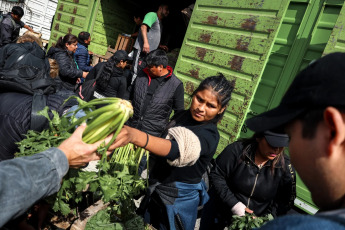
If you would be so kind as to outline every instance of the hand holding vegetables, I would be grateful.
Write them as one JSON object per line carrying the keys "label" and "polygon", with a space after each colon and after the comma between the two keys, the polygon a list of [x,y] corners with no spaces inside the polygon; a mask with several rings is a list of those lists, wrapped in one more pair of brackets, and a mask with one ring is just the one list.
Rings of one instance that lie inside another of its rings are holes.
{"label": "hand holding vegetables", "polygon": [[[103,140],[97,142],[93,144],[87,144],[82,141],[82,135],[87,125],[84,123],[76,129],[74,133],[67,139],[61,143],[61,144],[58,148],[64,152],[68,160],[70,167],[74,168],[75,167],[80,167],[91,161],[100,159],[100,155],[97,154],[97,149],[102,142],[103,144]],[[110,141],[113,135],[109,135],[105,140],[106,144]],[[112,152],[111,149],[108,149],[107,154],[108,156]]]}
{"label": "hand holding vegetables", "polygon": [[147,150],[156,155],[163,156],[165,156],[169,154],[171,148],[171,144],[170,140],[165,139],[146,134],[146,133],[134,128],[124,125],[122,129],[118,135],[115,141],[110,147],[114,149],[119,147],[124,146],[129,143],[131,143],[135,145],[140,147],[144,147]]}

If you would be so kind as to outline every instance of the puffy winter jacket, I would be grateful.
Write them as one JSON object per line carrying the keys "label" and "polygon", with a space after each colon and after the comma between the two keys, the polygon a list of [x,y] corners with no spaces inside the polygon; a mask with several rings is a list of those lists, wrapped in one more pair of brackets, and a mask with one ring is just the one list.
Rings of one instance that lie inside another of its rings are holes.
{"label": "puffy winter jacket", "polygon": [[[13,158],[14,157],[14,153],[18,151],[17,145],[15,143],[22,140],[27,132],[30,128],[31,118],[31,108],[33,97],[32,95],[11,92],[9,93],[0,93],[0,98],[0,161]],[[61,91],[54,94],[48,95],[46,96],[47,100],[47,105],[50,110],[56,110],[60,115],[67,109],[77,103],[74,101],[70,101],[66,104],[63,104],[64,100],[73,94],[71,91]],[[48,121],[46,121],[42,128],[48,128]]]}
{"label": "puffy winter jacket", "polygon": [[[146,69],[140,72],[136,79],[134,83],[133,92],[132,105],[133,105],[134,113],[133,117],[128,122],[129,126],[136,128],[155,136],[160,136],[164,130],[168,122],[171,113],[174,108],[175,111],[180,111],[184,109],[182,102],[181,106],[177,105],[177,100],[174,96],[176,89],[183,84],[172,72],[172,68],[168,66],[169,74],[160,84],[156,89],[146,109],[142,107],[144,107],[144,101],[146,97],[149,83],[151,79]],[[183,102],[183,92],[178,96]]]}
{"label": "puffy winter jacket", "polygon": [[[128,99],[127,86],[127,79],[125,75],[124,74],[124,70],[118,67],[114,67],[113,70],[112,74],[109,80],[106,88],[102,88],[98,82],[99,82],[103,79],[101,75],[96,82],[96,94],[97,94],[102,97],[116,97],[126,99]],[[99,63],[91,70],[87,76],[86,81],[92,80],[92,79],[96,78],[99,73],[104,70],[104,66],[106,65],[106,62],[102,62],[100,63]]]}
{"label": "puffy winter jacket", "polygon": [[82,78],[83,72],[82,70],[78,69],[77,65],[76,64],[72,53],[64,49],[57,48],[55,47],[51,47],[47,53],[47,57],[50,58],[54,59],[58,62],[59,66],[59,75],[62,82],[64,88],[68,90],[74,91],[75,90],[76,82],[78,78]]}
{"label": "puffy winter jacket", "polygon": [[22,66],[32,66],[40,70],[44,69],[46,73],[49,77],[50,66],[48,60],[45,56],[44,50],[35,42],[26,42],[24,43],[11,43],[0,49],[0,69],[12,69],[15,65]]}
{"label": "puffy winter jacket", "polygon": [[79,43],[76,51],[74,55],[79,68],[80,69],[86,72],[90,72],[93,67],[89,65],[90,61],[90,55],[89,55],[87,47]]}
{"label": "puffy winter jacket", "polygon": [[251,144],[244,147],[242,142],[235,142],[225,148],[221,154],[216,158],[215,165],[210,174],[212,183],[217,197],[221,204],[223,211],[220,208],[219,211],[231,218],[231,208],[239,202],[241,202],[254,212],[255,215],[260,216],[270,213],[276,215],[285,214],[292,206],[296,196],[295,183],[295,172],[291,165],[288,157],[284,154],[284,165],[280,162],[276,163],[272,175],[271,166],[273,161],[269,161],[260,169],[255,163],[255,153],[257,144]]}

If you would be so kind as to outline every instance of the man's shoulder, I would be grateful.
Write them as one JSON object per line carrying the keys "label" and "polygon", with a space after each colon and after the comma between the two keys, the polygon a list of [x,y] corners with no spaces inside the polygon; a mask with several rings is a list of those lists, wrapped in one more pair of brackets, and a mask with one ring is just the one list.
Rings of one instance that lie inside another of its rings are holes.
{"label": "man's shoulder", "polygon": [[180,84],[184,84],[183,83],[174,73],[172,73],[170,78],[173,79],[175,79],[173,80]]}
{"label": "man's shoulder", "polygon": [[285,230],[292,229],[290,230],[309,229],[317,230],[332,229],[345,229],[345,225],[339,221],[336,221],[331,218],[317,216],[307,215],[286,215],[288,216],[281,217],[269,222],[259,229],[265,230],[274,229],[280,229]]}
{"label": "man's shoulder", "polygon": [[158,16],[156,12],[149,12],[144,16],[147,17],[158,18]]}
{"label": "man's shoulder", "polygon": [[8,15],[4,15],[3,20],[2,19],[1,24],[12,26],[13,26],[14,23],[12,22],[14,21],[11,16]]}

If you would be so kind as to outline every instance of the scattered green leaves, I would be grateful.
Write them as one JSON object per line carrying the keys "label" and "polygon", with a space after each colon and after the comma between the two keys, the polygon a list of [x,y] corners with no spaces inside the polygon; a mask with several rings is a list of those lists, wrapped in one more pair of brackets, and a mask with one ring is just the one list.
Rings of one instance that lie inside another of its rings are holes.
{"label": "scattered green leaves", "polygon": [[247,214],[245,216],[241,216],[233,215],[232,218],[232,222],[228,229],[233,230],[249,230],[254,228],[258,228],[267,222],[271,220],[273,220],[273,216],[270,214],[267,215],[263,217],[258,217],[252,214],[245,213]]}

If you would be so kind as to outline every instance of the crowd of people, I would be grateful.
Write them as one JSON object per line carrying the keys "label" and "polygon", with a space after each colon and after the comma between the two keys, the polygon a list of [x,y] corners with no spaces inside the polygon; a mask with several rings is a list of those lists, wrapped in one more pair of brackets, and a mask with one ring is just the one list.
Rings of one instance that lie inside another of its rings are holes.
{"label": "crowd of people", "polygon": [[[19,28],[24,27],[33,30],[20,21],[24,11],[17,6],[1,21],[0,52],[0,73],[24,67],[47,76],[47,82],[55,89],[50,93],[41,95],[49,109],[57,111],[61,116],[77,102],[62,103],[71,95],[77,95],[78,88],[89,81],[97,79],[92,98],[117,97],[130,100],[133,106],[134,114],[121,131],[108,150],[108,154],[118,147],[131,143],[150,151],[149,186],[138,210],[146,222],[158,229],[194,229],[199,207],[203,206],[201,217],[200,229],[223,229],[231,224],[233,215],[243,216],[248,213],[258,217],[271,214],[275,217],[284,216],[264,225],[262,229],[345,229],[344,205],[345,185],[342,181],[345,158],[345,92],[342,87],[345,83],[343,62],[345,54],[341,53],[330,54],[312,63],[296,77],[277,108],[247,120],[247,126],[255,132],[252,138],[239,140],[229,145],[214,159],[220,136],[217,126],[228,106],[234,86],[220,73],[203,79],[192,95],[189,108],[185,109],[183,83],[174,74],[173,70],[168,64],[167,47],[160,45],[161,21],[169,15],[169,6],[159,5],[157,12],[150,12],[143,17],[135,15],[134,19],[140,29],[132,37],[137,37],[133,61],[124,50],[117,51],[109,59],[94,66],[90,65],[90,53],[88,46],[92,40],[89,32],[81,32],[77,36],[70,34],[63,35],[45,54],[40,39],[29,33],[19,37]],[[14,154],[18,149],[15,143],[22,140],[29,129],[40,131],[48,126],[47,120],[38,120],[34,111],[36,97],[22,92],[13,92],[2,87],[0,94],[0,204],[0,227],[23,214],[29,207],[39,200],[58,191],[62,177],[66,174],[68,167],[79,167],[92,160],[100,159],[96,152],[99,142],[91,145],[82,142],[83,124],[72,135],[59,146],[30,157],[14,158]],[[320,209],[320,213],[314,216],[301,215],[295,216],[286,215],[293,205],[296,194],[296,179],[294,166],[312,193],[313,200]],[[202,178],[210,167],[210,182],[208,188]],[[145,168],[147,159],[143,158],[138,172],[139,176]],[[288,146],[292,162],[284,150]],[[132,69],[126,69],[132,60]]]}

